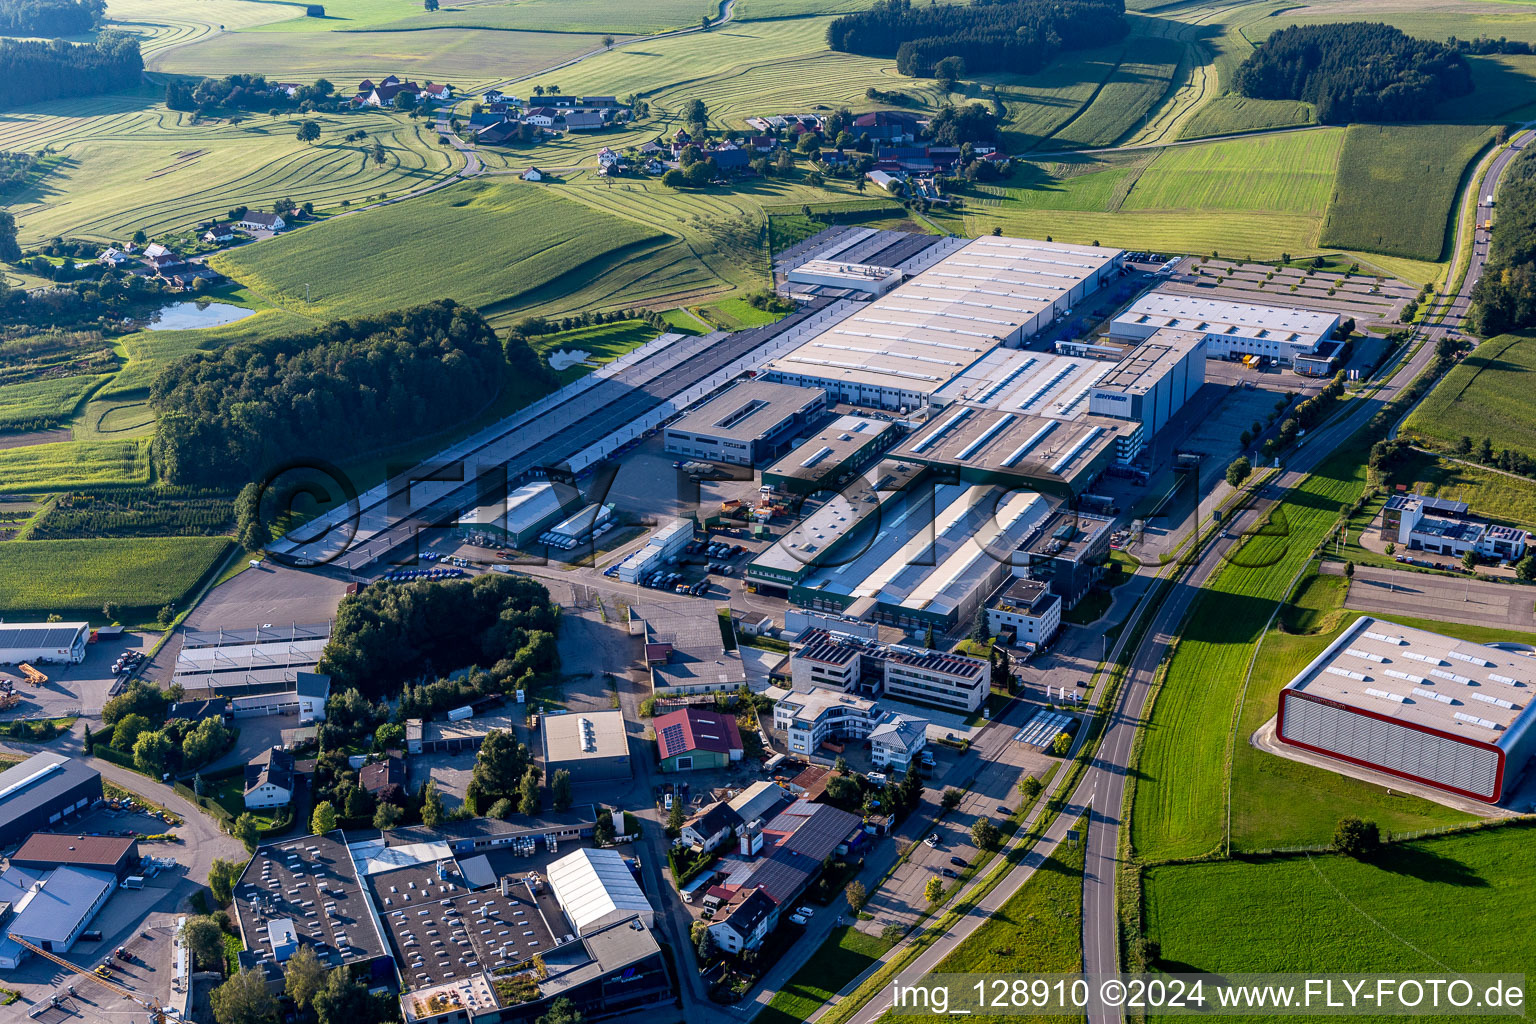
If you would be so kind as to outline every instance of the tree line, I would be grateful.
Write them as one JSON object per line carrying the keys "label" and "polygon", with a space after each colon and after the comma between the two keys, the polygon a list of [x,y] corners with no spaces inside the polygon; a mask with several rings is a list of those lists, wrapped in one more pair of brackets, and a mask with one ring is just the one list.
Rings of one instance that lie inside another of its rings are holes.
{"label": "tree line", "polygon": [[1469,66],[1460,51],[1447,44],[1414,38],[1387,24],[1351,22],[1327,25],[1292,26],[1275,32],[1246,58],[1237,70],[1236,87],[1242,95],[1253,98],[1302,100],[1315,105],[1320,123],[1339,124],[1364,121],[1402,121],[1428,118],[1439,102],[1469,93],[1473,88]]}
{"label": "tree line", "polygon": [[913,77],[937,75],[945,58],[957,58],[969,72],[1006,71],[1028,74],[1043,68],[1062,50],[1104,45],[1120,38],[1127,32],[1123,0],[979,0],[970,4],[933,4],[914,7],[910,0],[878,0],[869,11],[840,16],[828,25],[828,46],[835,51],[896,59],[899,73]]}
{"label": "tree line", "polygon": [[7,108],[47,100],[130,90],[138,85],[144,72],[138,37],[123,32],[103,31],[92,44],[72,44],[58,39],[53,41],[0,39],[0,105]]}
{"label": "tree line", "polygon": [[8,151],[0,153],[0,194],[5,194],[20,188],[29,182],[38,160],[38,156],[32,153]]}
{"label": "tree line", "polygon": [[507,355],[517,356],[523,369],[542,365],[524,343],[503,349],[491,328],[475,310],[444,300],[406,310],[330,323],[309,331],[233,346],[216,353],[194,353],[169,366],[153,384],[150,401],[159,418],[150,451],[159,475],[170,483],[208,485],[259,479],[270,465],[299,456],[337,461],[440,431],[492,400],[508,378]]}
{"label": "tree line", "polygon": [[285,90],[275,91],[264,75],[234,74],[219,78],[206,77],[195,84],[179,80],[170,81],[166,86],[165,104],[170,109],[206,114],[216,109],[280,112],[288,109],[336,111],[343,108],[350,100],[336,94],[334,85],[323,77],[311,85],[299,87],[290,97]]}
{"label": "tree line", "polygon": [[1507,167],[1499,186],[1497,218],[1492,228],[1487,264],[1472,291],[1470,317],[1473,328],[1486,336],[1536,325],[1536,163],[1531,150],[1525,150]]}
{"label": "tree line", "polygon": [[466,582],[424,582],[405,584],[376,584],[344,599],[338,609],[332,634],[317,670],[331,675],[335,689],[357,688],[367,698],[399,696],[407,681],[440,676],[471,664],[491,665],[505,692],[559,666],[554,640],[559,615],[545,587],[527,578],[492,572]]}
{"label": "tree line", "polygon": [[0,5],[0,35],[17,36],[52,37],[86,34],[100,27],[106,12],[106,0],[8,0]]}

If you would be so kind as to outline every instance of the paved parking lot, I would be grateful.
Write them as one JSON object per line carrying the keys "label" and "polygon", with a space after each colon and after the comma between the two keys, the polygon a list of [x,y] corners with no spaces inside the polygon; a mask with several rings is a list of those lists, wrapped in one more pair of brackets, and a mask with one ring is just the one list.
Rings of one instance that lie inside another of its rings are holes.
{"label": "paved parking lot", "polygon": [[1527,632],[1536,631],[1536,590],[1526,586],[1477,580],[1471,577],[1457,578],[1357,565],[1345,603],[1347,608],[1364,612],[1386,613],[1479,625],[1502,626]]}
{"label": "paved parking lot", "polygon": [[87,644],[85,660],[78,665],[40,664],[36,667],[50,678],[41,688],[20,682],[21,674],[12,666],[0,667],[0,676],[15,681],[15,691],[23,698],[15,708],[0,713],[0,718],[50,718],[77,714],[98,715],[116,677],[111,669],[118,656],[127,650],[147,650],[157,638],[150,634],[127,633],[120,639]]}

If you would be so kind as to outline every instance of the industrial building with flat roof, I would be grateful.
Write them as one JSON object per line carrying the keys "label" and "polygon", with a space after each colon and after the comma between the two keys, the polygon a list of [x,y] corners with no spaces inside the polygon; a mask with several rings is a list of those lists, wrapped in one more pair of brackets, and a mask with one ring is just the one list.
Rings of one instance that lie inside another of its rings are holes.
{"label": "industrial building with flat roof", "polygon": [[17,664],[28,662],[78,663],[84,660],[90,625],[86,622],[56,623],[0,623],[0,664]]}
{"label": "industrial building with flat roof", "polygon": [[741,465],[753,466],[774,456],[788,436],[816,418],[827,405],[827,393],[819,387],[802,387],[754,379],[743,381],[698,406],[664,428],[664,447],[667,452],[685,457]]}
{"label": "industrial building with flat roof", "polygon": [[1283,743],[1477,801],[1496,804],[1512,791],[1536,748],[1536,715],[1531,696],[1536,690],[1536,656],[1521,645],[1482,645],[1362,615],[1290,682],[1280,694],[1276,736]]}
{"label": "industrial building with flat roof", "polygon": [[1088,358],[997,348],[934,394],[929,421],[892,451],[893,456],[951,470],[965,479],[981,482],[1029,483],[1055,492],[1081,494],[1111,462],[1130,463],[1204,382],[1204,337],[1191,332],[1165,331],[1114,359]]}
{"label": "industrial building with flat roof", "polygon": [[991,236],[972,240],[828,330],[769,363],[763,371],[771,380],[825,388],[843,402],[890,409],[921,409],[932,395],[998,344],[1017,345],[1051,324],[1075,303],[1120,273],[1124,253],[1114,249]]}
{"label": "industrial building with flat roof", "polygon": [[7,906],[9,919],[4,922],[4,937],[0,941],[0,969],[14,969],[31,952],[17,941],[17,935],[48,953],[67,953],[88,925],[112,896],[119,880],[112,872],[69,865],[54,867],[25,867],[13,864],[0,877],[0,904]]}
{"label": "industrial building with flat roof", "polygon": [[1207,357],[1224,359],[1247,355],[1272,358],[1282,365],[1292,365],[1297,357],[1310,355],[1337,330],[1342,319],[1339,313],[1233,302],[1165,291],[1152,291],[1141,297],[1110,322],[1109,337],[1143,341],[1159,330],[1172,329],[1195,332],[1205,338]]}
{"label": "industrial building with flat roof", "polygon": [[792,296],[865,297],[882,295],[901,283],[904,275],[899,268],[831,260],[813,259],[801,264],[786,275],[789,291]]}
{"label": "industrial building with flat roof", "polygon": [[436,720],[410,719],[405,722],[406,748],[408,754],[452,753],[479,748],[486,734],[492,730],[512,730],[513,724],[511,716],[504,713],[478,715],[456,720]]}
{"label": "industrial building with flat roof", "polygon": [[987,612],[989,629],[1008,643],[1033,649],[1047,644],[1060,628],[1063,604],[1060,595],[1052,592],[1045,581],[1024,577],[1013,576],[1004,582],[989,604]]}
{"label": "industrial building with flat roof", "polygon": [[899,430],[893,422],[854,415],[842,415],[762,472],[762,484],[791,495],[806,495],[821,490],[836,489],[848,480],[867,462],[885,447]]}
{"label": "industrial building with flat roof", "polygon": [[34,755],[0,773],[0,846],[7,846],[20,840],[28,834],[58,825],[62,820],[87,808],[93,801],[101,798],[103,793],[100,773],[82,762],[58,753],[44,752]]}
{"label": "industrial building with flat roof", "polygon": [[1097,578],[1107,558],[1114,520],[1109,517],[1067,509],[1060,509],[1029,536],[1012,559],[1014,576],[1025,576],[1045,582],[1052,593],[1060,596],[1066,608],[1071,608],[1084,596]]}
{"label": "industrial building with flat roof", "polygon": [[789,699],[798,699],[798,691],[832,686],[845,692],[878,694],[971,713],[979,709],[988,692],[990,673],[988,662],[970,656],[893,644],[818,629],[806,632],[800,639],[800,645],[791,655],[790,675],[796,692]]}
{"label": "industrial building with flat roof", "polygon": [[1041,494],[991,485],[942,483],[929,479],[897,492],[820,560],[814,570],[798,579],[788,594],[792,602],[820,610],[830,610],[905,628],[930,626],[945,631],[966,620],[1011,568],[1010,556],[1039,523],[1051,514],[1053,504]]}
{"label": "industrial building with flat roof", "polygon": [[630,634],[644,637],[644,659],[650,674],[653,694],[670,696],[735,691],[747,682],[746,669],[738,650],[726,650],[720,630],[720,620],[712,604],[701,602],[681,604],[652,602],[629,608]]}
{"label": "industrial building with flat roof", "polygon": [[625,779],[632,777],[627,736],[622,711],[616,709],[540,716],[540,727],[545,779],[551,781],[557,771],[568,770],[573,784]]}
{"label": "industrial building with flat roof", "polygon": [[580,492],[568,484],[546,480],[537,480],[522,484],[497,500],[481,505],[464,514],[459,521],[460,532],[467,535],[484,534],[496,539],[503,539],[515,546],[524,546],[537,539],[540,533],[561,520],[569,510],[577,506],[581,500]]}
{"label": "industrial building with flat roof", "polygon": [[[343,834],[338,831],[259,846],[234,887],[235,911],[245,950],[241,955],[242,966],[263,970],[269,979],[281,978],[281,964],[302,944],[310,945],[326,967],[368,962],[384,956],[387,949],[377,926],[377,919],[363,891]],[[375,975],[380,978],[390,970],[387,960]],[[277,942],[278,937],[292,940],[287,943]]]}

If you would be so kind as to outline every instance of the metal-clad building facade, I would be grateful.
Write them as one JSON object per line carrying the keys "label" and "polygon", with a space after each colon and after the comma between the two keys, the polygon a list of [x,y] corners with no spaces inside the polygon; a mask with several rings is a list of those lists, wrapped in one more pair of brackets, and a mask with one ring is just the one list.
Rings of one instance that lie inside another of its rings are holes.
{"label": "metal-clad building facade", "polygon": [[84,809],[103,795],[100,773],[79,761],[60,754],[44,751],[0,773],[0,846],[9,845],[34,832],[48,830],[70,815]]}
{"label": "metal-clad building facade", "polygon": [[1536,677],[1536,656],[1513,645],[1483,646],[1362,615],[1281,692],[1276,734],[1283,743],[1481,802],[1497,803],[1512,791],[1536,748],[1536,715],[1530,696]]}

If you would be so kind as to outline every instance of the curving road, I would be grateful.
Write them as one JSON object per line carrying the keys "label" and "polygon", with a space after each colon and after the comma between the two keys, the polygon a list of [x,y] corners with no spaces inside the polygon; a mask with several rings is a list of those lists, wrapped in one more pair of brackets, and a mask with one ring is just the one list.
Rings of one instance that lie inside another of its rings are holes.
{"label": "curving road", "polygon": [[[1216,571],[1227,548],[1241,541],[1213,544],[1158,609],[1153,624],[1133,657],[1122,696],[1096,758],[1077,793],[1100,791],[1090,823],[1084,878],[1083,940],[1085,974],[1103,974],[1119,972],[1118,920],[1115,889],[1126,780],[1136,728],[1141,723],[1152,681],[1199,587]],[[1474,286],[1486,260],[1487,233],[1477,226],[1487,215],[1486,199],[1512,160],[1534,135],[1522,130],[1477,178],[1473,253],[1459,291],[1438,305],[1444,315],[1434,324],[1420,329],[1421,344],[1394,370],[1381,388],[1342,418],[1312,434],[1303,448],[1296,450],[1283,472],[1269,479],[1258,494],[1260,507],[1278,501],[1417,376],[1433,358],[1436,342],[1466,313]],[[1120,1012],[1090,1015],[1091,1024],[1117,1024]],[[1464,215],[1458,222],[1457,239],[1467,228]]]}

